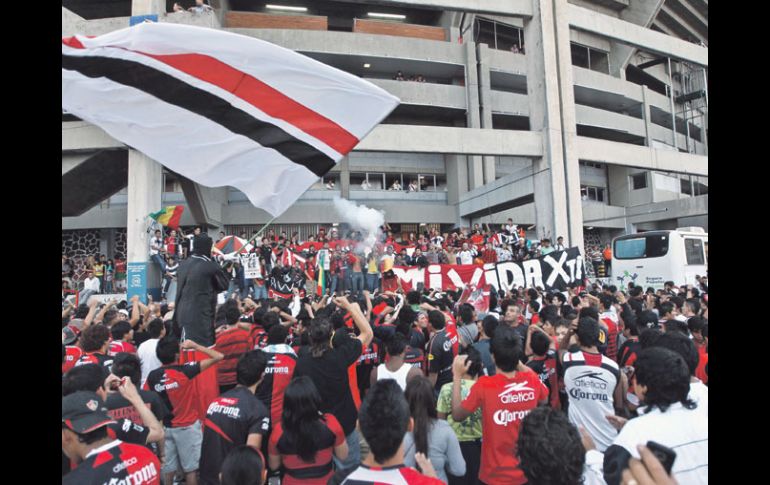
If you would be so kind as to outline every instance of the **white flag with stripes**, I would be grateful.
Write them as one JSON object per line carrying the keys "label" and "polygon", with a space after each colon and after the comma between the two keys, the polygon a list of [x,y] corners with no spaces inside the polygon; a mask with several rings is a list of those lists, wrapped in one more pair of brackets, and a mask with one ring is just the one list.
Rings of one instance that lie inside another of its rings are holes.
{"label": "white flag with stripes", "polygon": [[257,39],[224,31],[169,23],[145,23],[93,38],[78,36],[62,38],[62,109],[98,126],[113,137],[188,178],[208,187],[233,186],[244,192],[254,205],[278,217],[342,158],[398,105],[399,99],[365,80],[284,48]]}

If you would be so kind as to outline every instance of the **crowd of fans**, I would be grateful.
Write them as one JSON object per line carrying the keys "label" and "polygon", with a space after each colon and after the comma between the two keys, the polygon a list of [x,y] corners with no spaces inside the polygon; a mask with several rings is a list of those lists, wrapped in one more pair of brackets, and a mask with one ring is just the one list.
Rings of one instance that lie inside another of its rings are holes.
{"label": "crowd of fans", "polygon": [[[420,234],[410,233],[395,235],[388,224],[383,225],[381,239],[371,251],[360,244],[345,246],[304,247],[296,231],[289,237],[286,232],[276,233],[271,229],[250,250],[258,256],[262,272],[260,278],[246,278],[241,262],[235,261],[227,265],[226,272],[232,284],[229,294],[237,290],[243,299],[248,296],[256,298],[266,297],[270,288],[270,275],[277,267],[276,276],[302,281],[298,284],[313,295],[320,286],[329,293],[367,290],[371,292],[384,288],[395,289],[396,282],[390,271],[393,266],[426,266],[430,264],[477,264],[510,261],[519,262],[540,257],[556,250],[566,250],[562,236],[554,242],[547,238],[537,241],[527,240],[524,228],[509,220],[494,230],[488,225],[475,224],[472,229],[460,228],[441,233],[435,229],[427,230]],[[104,254],[87,257],[77,263],[71,258],[62,254],[62,297],[78,292],[82,302],[94,294],[125,291],[126,262],[123,258],[107,259]],[[180,262],[192,254],[193,238],[202,232],[200,227],[195,227],[192,233],[185,234],[177,230],[155,230],[150,240],[149,254],[151,261],[158,265],[162,279],[162,300],[175,292],[176,273]],[[594,275],[609,275],[612,253],[608,242],[603,250],[594,245],[588,248],[586,259],[591,262]],[[307,242],[328,243],[343,240],[360,243],[365,236],[356,230],[342,235],[336,227],[320,229],[317,234],[309,236]],[[285,265],[287,249],[306,260],[301,264]],[[322,250],[327,252],[322,282],[319,269],[319,254]],[[418,181],[413,180],[406,191],[420,190]],[[75,278],[75,269],[79,265],[82,278]],[[226,236],[220,232],[218,240]],[[248,239],[243,232],[239,237]]]}
{"label": "crowd of fans", "polygon": [[[564,291],[522,288],[491,294],[488,312],[480,312],[463,301],[462,291],[404,290],[378,285],[363,290],[359,276],[349,285],[338,271],[334,294],[274,299],[235,292],[215,310],[215,344],[209,348],[182,337],[173,304],[91,300],[62,312],[62,417],[63,483],[98,483],[121,480],[126,483],[261,484],[274,477],[284,483],[371,483],[530,484],[708,483],[708,289],[705,277],[694,287],[667,282],[663,289],[572,284]],[[470,247],[496,246],[481,229],[465,234],[421,235],[414,244],[463,260]],[[298,243],[297,238],[268,233],[257,250],[267,267],[281,264],[274,251]],[[385,253],[372,259],[378,278],[404,256],[387,251],[391,236],[385,227]],[[351,251],[341,250],[338,260],[362,273],[371,267]],[[339,236],[325,231],[314,238],[326,243]],[[670,470],[664,453],[671,450],[677,455]],[[414,265],[429,258],[415,251]]]}

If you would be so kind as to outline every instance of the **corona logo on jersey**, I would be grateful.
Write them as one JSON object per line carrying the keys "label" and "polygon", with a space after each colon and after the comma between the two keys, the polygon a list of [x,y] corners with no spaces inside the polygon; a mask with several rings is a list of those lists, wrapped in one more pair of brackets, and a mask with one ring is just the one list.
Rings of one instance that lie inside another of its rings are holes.
{"label": "corona logo on jersey", "polygon": [[511,411],[504,409],[502,409],[495,412],[493,416],[494,422],[499,425],[507,427],[509,423],[522,420],[531,410],[517,411]]}
{"label": "corona logo on jersey", "polygon": [[225,398],[220,399],[211,403],[207,411],[207,415],[218,413],[236,419],[240,416],[240,409],[235,406],[239,399]]}
{"label": "corona logo on jersey", "polygon": [[576,387],[571,389],[569,393],[572,398],[577,399],[608,401],[609,399],[607,392],[608,383],[598,372],[592,371],[587,371],[573,379]]}

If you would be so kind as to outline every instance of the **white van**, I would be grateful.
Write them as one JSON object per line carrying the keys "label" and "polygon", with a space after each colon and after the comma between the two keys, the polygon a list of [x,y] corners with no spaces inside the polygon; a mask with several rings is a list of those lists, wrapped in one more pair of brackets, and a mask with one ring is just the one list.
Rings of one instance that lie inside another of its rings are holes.
{"label": "white van", "polygon": [[676,286],[697,284],[695,277],[699,275],[705,276],[707,272],[708,250],[708,235],[702,227],[687,227],[674,230],[653,231],[621,236],[614,239],[612,245],[611,282],[619,287],[626,287],[630,281],[645,288],[652,287],[656,289],[663,288],[666,281],[673,281]]}

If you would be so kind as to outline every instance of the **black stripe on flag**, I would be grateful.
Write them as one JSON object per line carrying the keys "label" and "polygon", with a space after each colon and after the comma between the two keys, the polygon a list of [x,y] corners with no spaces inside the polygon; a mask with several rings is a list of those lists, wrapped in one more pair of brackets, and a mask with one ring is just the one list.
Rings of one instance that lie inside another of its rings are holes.
{"label": "black stripe on flag", "polygon": [[62,69],[75,71],[87,77],[94,78],[104,77],[114,82],[135,88],[169,103],[207,118],[235,133],[249,138],[264,147],[273,149],[291,161],[304,166],[309,170],[320,177],[327,173],[335,164],[334,160],[311,145],[294,137],[276,125],[260,120],[207,91],[190,85],[183,81],[156,69],[135,61],[96,56],[71,56],[62,54]]}

